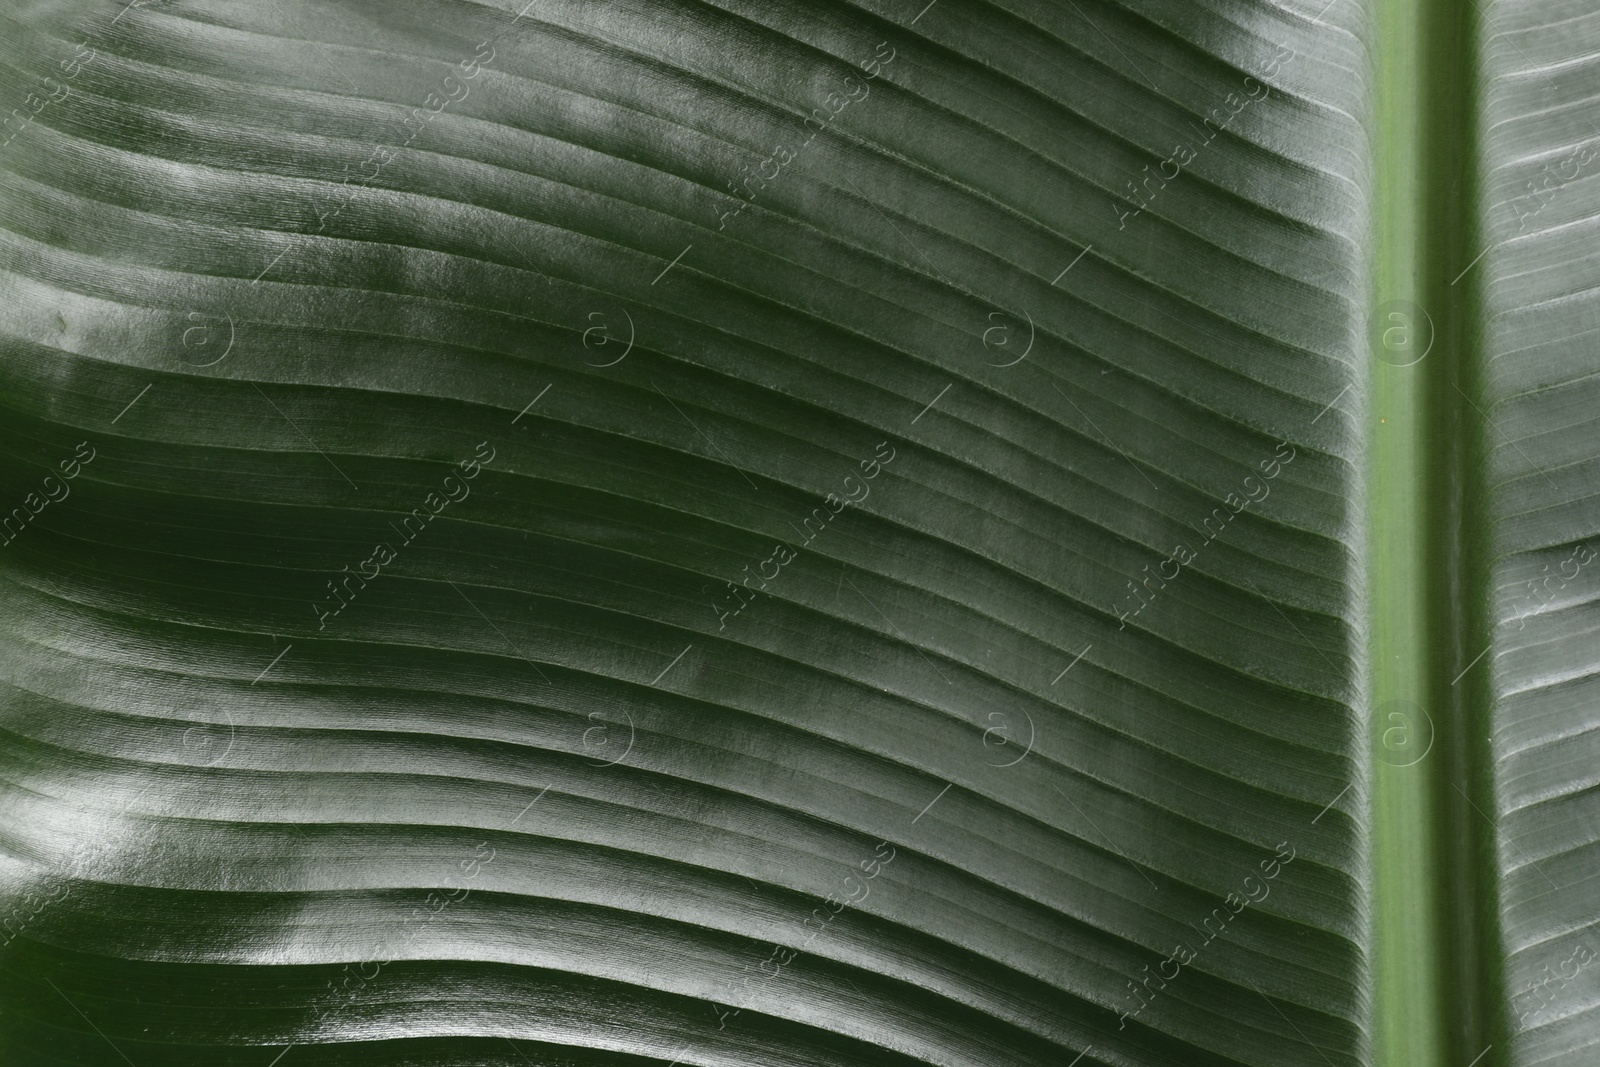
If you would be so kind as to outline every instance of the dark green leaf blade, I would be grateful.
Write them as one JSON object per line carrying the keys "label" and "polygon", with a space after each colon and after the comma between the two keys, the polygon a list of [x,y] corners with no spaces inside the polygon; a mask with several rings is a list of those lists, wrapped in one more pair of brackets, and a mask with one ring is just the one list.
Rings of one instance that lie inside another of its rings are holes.
{"label": "dark green leaf blade", "polygon": [[[67,484],[5,547],[5,901],[29,912],[4,973],[0,1041],[17,1063],[470,1063],[633,1055],[655,1063],[1342,1064],[1362,1061],[1367,1010],[1359,544],[1366,174],[1360,13],[1116,8],[1110,5],[633,4],[283,3],[28,6],[4,25],[6,90],[69,83],[0,156],[5,500]],[[82,40],[95,58],[62,82]],[[95,453],[63,484],[81,440]]]}

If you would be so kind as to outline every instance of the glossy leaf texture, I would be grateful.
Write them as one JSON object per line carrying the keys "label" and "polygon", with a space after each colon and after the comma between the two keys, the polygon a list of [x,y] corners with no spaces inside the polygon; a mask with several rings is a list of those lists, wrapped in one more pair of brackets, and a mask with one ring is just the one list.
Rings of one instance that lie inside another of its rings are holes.
{"label": "glossy leaf texture", "polygon": [[1494,624],[1486,662],[1490,665],[1496,837],[1505,994],[1513,1037],[1508,1064],[1574,1067],[1600,1058],[1600,938],[1596,930],[1597,862],[1600,858],[1600,713],[1596,709],[1600,591],[1600,504],[1594,495],[1600,427],[1596,422],[1596,288],[1600,283],[1594,240],[1600,229],[1600,138],[1594,101],[1600,85],[1600,14],[1580,4],[1491,4],[1482,33],[1486,102],[1482,118],[1485,346],[1483,400],[1492,568],[1487,611]]}
{"label": "glossy leaf texture", "polygon": [[[1369,1019],[1361,492],[1367,301],[1367,21],[1362,5],[767,0],[104,2],[10,4],[0,18],[0,90],[29,115],[0,149],[0,490],[14,522],[0,551],[0,896],[11,917],[0,959],[0,1057],[6,1064],[534,1064],[1341,1065],[1365,1062]],[[1500,498],[1539,515],[1541,484],[1524,477]]]}

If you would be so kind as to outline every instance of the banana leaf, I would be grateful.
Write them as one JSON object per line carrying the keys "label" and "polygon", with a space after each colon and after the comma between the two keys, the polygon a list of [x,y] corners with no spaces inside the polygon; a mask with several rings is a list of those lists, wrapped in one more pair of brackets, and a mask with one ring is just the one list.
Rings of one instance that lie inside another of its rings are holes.
{"label": "banana leaf", "polygon": [[1283,0],[1277,3],[1056,0],[17,0],[0,18],[0,441],[0,1063],[23,1065],[770,1065],[1147,1067],[1590,1064],[1600,1052],[1593,614],[1596,553],[1593,307],[1600,16],[1569,0]]}

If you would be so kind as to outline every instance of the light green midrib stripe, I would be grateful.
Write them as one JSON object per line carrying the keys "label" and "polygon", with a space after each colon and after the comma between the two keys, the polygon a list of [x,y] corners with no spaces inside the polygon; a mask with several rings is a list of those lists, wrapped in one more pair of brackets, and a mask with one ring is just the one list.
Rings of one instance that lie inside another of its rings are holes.
{"label": "light green midrib stripe", "polygon": [[[1482,648],[1486,623],[1474,615],[1482,547],[1463,532],[1464,494],[1475,494],[1479,430],[1466,395],[1475,391],[1476,277],[1455,278],[1476,253],[1474,0],[1374,0],[1374,227],[1371,409],[1368,413],[1369,676],[1372,788],[1374,1063],[1382,1067],[1463,1067],[1494,1043],[1477,1067],[1505,1062],[1495,1015],[1481,857],[1492,830],[1471,805],[1491,811],[1474,770],[1484,759],[1477,717],[1484,691],[1471,672],[1451,684]],[[1382,361],[1382,329],[1394,321],[1375,317],[1392,300],[1410,300],[1422,310],[1411,327],[1433,326],[1432,349],[1419,363],[1402,369]],[[1420,753],[1385,749],[1382,732],[1394,726],[1423,726],[1423,719],[1389,719],[1394,701],[1410,701],[1425,712],[1434,732],[1431,751],[1411,766],[1396,766]]]}

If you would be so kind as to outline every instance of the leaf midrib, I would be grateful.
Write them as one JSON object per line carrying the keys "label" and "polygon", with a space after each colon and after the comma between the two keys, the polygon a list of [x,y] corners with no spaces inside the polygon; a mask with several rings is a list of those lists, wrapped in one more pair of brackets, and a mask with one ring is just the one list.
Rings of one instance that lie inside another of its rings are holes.
{"label": "leaf midrib", "polygon": [[[1369,743],[1372,791],[1374,1062],[1418,1067],[1501,1063],[1507,1029],[1496,954],[1493,842],[1486,728],[1488,619],[1486,530],[1467,524],[1488,489],[1482,464],[1480,302],[1477,291],[1480,245],[1477,196],[1478,11],[1473,0],[1379,0],[1375,47],[1373,305],[1368,487],[1370,564]],[[1431,347],[1418,364],[1396,368],[1383,360],[1388,300],[1414,302],[1413,329],[1429,322]],[[1431,719],[1431,750],[1408,766],[1415,752],[1393,753],[1383,743],[1393,701],[1412,701],[1424,712],[1403,724],[1414,728]]]}

